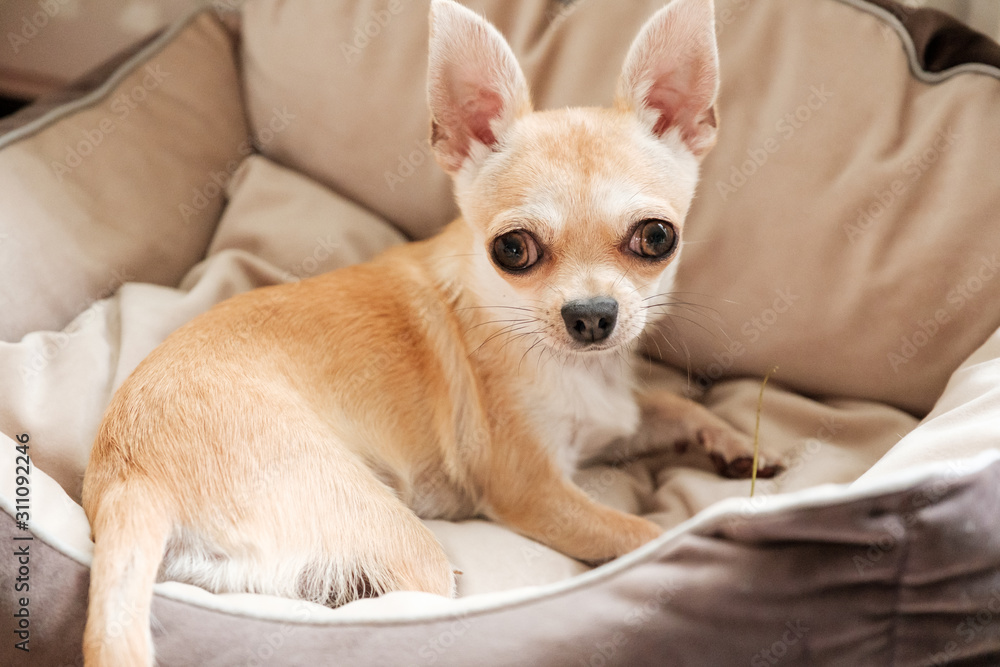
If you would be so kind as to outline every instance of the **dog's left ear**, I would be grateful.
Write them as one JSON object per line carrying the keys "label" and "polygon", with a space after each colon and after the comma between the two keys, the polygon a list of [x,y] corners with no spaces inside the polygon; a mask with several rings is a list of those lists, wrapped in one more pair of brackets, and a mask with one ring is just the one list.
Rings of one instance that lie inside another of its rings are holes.
{"label": "dog's left ear", "polygon": [[702,157],[716,144],[717,124],[714,106],[718,89],[718,58],[714,27],[714,10],[712,0],[675,0],[648,19],[630,47],[619,82],[616,106],[639,114],[658,138],[674,129],[678,131],[681,139],[696,157]]}
{"label": "dog's left ear", "polygon": [[505,133],[517,118],[531,111],[530,94],[522,71],[505,39],[494,27],[472,11],[450,0],[433,0],[431,7],[431,31],[429,47],[428,95],[432,121],[431,141],[437,160],[448,173],[455,175],[465,166],[477,168],[485,156],[499,147]]}

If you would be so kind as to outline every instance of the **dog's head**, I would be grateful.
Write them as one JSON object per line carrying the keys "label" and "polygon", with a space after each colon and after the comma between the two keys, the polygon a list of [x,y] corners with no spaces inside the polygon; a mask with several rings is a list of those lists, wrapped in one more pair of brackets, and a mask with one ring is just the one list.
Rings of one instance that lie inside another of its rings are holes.
{"label": "dog's head", "polygon": [[684,220],[695,190],[700,161],[715,143],[718,65],[711,0],[676,0],[653,16],[642,28],[626,56],[613,109],[581,108],[533,112],[526,80],[509,46],[498,31],[473,12],[449,0],[432,2],[429,79],[433,147],[437,161],[453,176],[458,205],[476,240],[475,289],[486,306],[523,309],[548,348],[566,353],[615,349],[636,339],[675,272]]}

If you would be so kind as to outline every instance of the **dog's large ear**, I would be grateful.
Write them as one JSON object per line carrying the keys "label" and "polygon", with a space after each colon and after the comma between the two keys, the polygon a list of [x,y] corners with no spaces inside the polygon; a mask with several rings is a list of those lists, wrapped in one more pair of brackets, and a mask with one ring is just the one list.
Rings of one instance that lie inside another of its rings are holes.
{"label": "dog's large ear", "polygon": [[503,37],[494,27],[472,11],[450,0],[433,0],[431,7],[431,31],[429,47],[428,95],[432,121],[431,140],[437,160],[447,172],[454,175],[470,160],[474,169],[484,157],[501,145],[504,135],[515,119],[531,110],[529,89],[516,58]]}
{"label": "dog's large ear", "polygon": [[701,157],[709,151],[716,141],[717,125],[714,107],[718,89],[718,57],[714,27],[714,10],[712,0],[675,0],[648,19],[630,47],[619,82],[616,107],[639,113],[655,135],[661,137],[675,128],[681,139],[696,156]]}

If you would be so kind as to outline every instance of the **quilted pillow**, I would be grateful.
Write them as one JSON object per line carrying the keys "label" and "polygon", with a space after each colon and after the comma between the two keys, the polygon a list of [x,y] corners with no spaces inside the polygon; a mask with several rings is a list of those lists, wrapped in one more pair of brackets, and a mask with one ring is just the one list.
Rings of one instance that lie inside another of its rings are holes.
{"label": "quilted pillow", "polygon": [[[35,109],[24,110],[29,122],[0,136],[0,265],[4,270],[0,288],[0,340],[15,341],[33,330],[59,330],[96,300],[109,295],[124,281],[142,281],[174,286],[191,264],[203,256],[223,204],[222,189],[241,158],[251,151],[230,35],[211,13],[203,13],[172,29],[144,49],[96,89],[35,119]],[[36,374],[42,369],[34,366],[25,372]],[[19,119],[4,122],[8,128]]]}

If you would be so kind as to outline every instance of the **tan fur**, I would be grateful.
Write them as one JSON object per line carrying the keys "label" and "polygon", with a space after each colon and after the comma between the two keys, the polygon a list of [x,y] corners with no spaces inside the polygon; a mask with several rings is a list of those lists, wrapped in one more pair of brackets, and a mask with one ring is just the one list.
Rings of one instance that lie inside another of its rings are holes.
{"label": "tan fur", "polygon": [[[645,219],[668,220],[680,233],[695,187],[699,159],[714,131],[715,71],[699,72],[696,92],[674,82],[668,95],[636,64],[670,59],[676,68],[705,68],[703,53],[714,54],[709,0],[679,0],[651,20],[636,42],[617,108],[531,112],[523,76],[498,32],[463,7],[434,0],[429,99],[434,120],[432,141],[439,161],[454,177],[462,217],[432,239],[389,250],[374,261],[292,284],[256,290],[221,303],[169,336],[118,389],[99,428],[84,481],[83,502],[96,540],[84,650],[87,666],[151,664],[149,609],[155,579],[186,581],[216,592],[260,592],[334,605],[398,589],[453,595],[456,583],[446,555],[420,518],[490,518],[573,557],[596,564],[622,555],[659,535],[654,523],[594,503],[566,475],[612,440],[629,439],[639,449],[663,446],[664,437],[636,434],[640,418],[627,355],[654,310],[647,305],[671,278],[676,258],[651,263],[628,251],[631,230]],[[669,440],[697,440],[729,458],[747,454],[747,440],[699,406],[676,396],[643,400],[644,414],[671,422]],[[617,300],[618,321],[608,340],[585,348],[570,338],[560,312],[567,301],[600,296]],[[490,260],[493,238],[515,229],[529,231],[545,249],[544,259],[528,273],[506,273]],[[685,35],[698,57],[690,64],[661,38],[663,32]],[[659,100],[696,98],[695,112],[657,106]]]}

